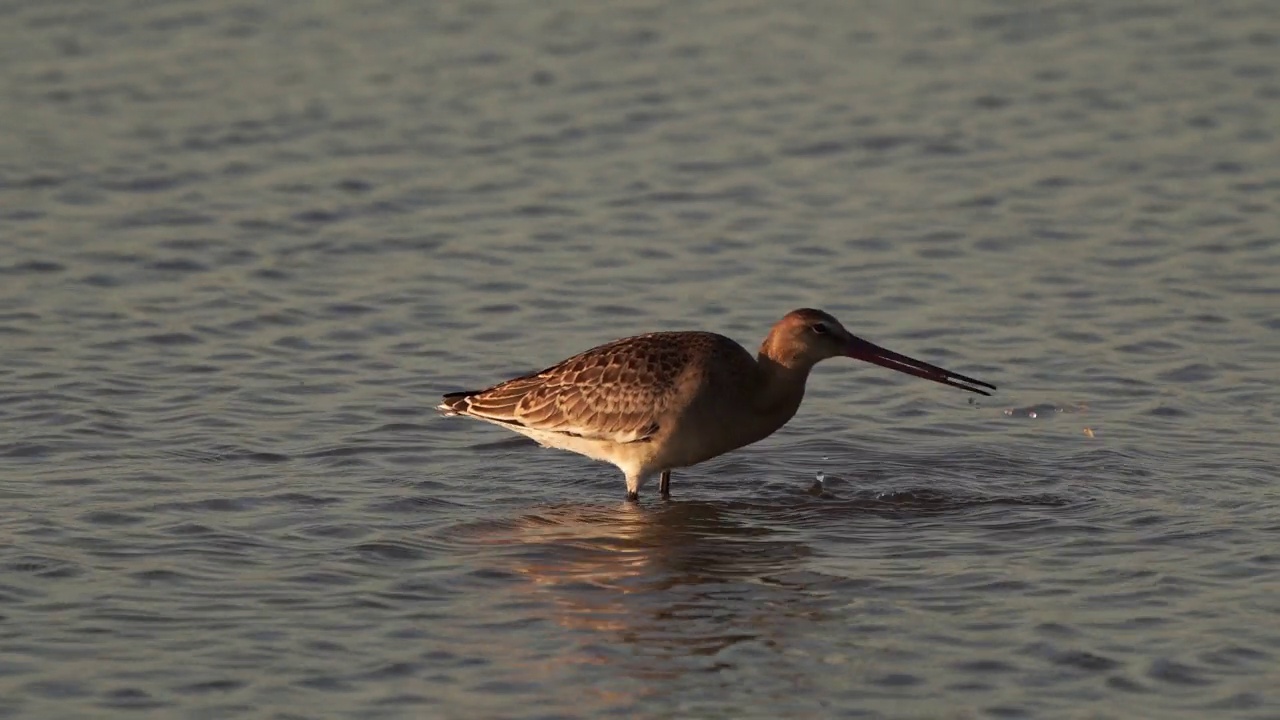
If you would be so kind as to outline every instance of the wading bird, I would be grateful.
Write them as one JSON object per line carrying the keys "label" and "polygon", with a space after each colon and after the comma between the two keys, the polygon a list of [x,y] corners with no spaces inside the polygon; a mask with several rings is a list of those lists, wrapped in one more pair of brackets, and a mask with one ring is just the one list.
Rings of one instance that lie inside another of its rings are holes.
{"label": "wading bird", "polygon": [[832,357],[850,357],[982,395],[996,386],[890,351],[851,334],[834,317],[820,310],[800,309],[790,312],[773,326],[754,357],[738,343],[720,334],[696,331],[650,333],[617,340],[580,353],[544,370],[503,382],[484,390],[447,393],[437,409],[445,415],[463,415],[491,422],[532,438],[543,446],[565,450],[615,465],[625,476],[628,500],[635,500],[649,475],[661,472],[659,494],[669,498],[670,469],[687,467],[766,438],[793,418],[802,400],[808,375],[816,363]]}

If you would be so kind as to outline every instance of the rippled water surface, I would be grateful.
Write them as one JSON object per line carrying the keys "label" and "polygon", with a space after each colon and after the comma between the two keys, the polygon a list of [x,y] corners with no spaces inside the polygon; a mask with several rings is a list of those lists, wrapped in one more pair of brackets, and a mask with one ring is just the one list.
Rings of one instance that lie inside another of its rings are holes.
{"label": "rippled water surface", "polygon": [[[1272,1],[1019,3],[994,0],[947,2],[276,3],[67,1],[0,4],[0,498],[0,716],[29,718],[1140,718],[1280,718],[1280,382],[1280,11]],[[502,380],[619,336],[658,329],[715,329],[753,348],[776,318],[796,306],[824,307],[865,338],[1000,385],[989,399],[843,360],[820,365],[798,417],[769,440],[674,475],[674,500],[626,504],[615,468],[532,446],[500,428],[434,413],[439,394]]]}

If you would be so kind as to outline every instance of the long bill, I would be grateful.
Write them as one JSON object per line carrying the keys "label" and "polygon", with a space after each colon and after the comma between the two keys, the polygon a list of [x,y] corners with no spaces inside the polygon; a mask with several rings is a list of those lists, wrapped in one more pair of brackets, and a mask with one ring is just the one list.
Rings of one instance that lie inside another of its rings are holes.
{"label": "long bill", "polygon": [[984,387],[995,391],[996,386],[889,350],[856,337],[851,339],[846,351],[847,356],[911,375],[983,395],[988,396],[992,394],[976,386]]}

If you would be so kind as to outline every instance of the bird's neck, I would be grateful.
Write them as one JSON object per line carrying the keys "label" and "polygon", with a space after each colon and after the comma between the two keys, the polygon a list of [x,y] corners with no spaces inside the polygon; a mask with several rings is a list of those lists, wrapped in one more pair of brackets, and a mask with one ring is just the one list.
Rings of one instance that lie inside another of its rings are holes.
{"label": "bird's neck", "polygon": [[779,420],[779,427],[794,415],[802,401],[808,376],[813,366],[813,362],[807,362],[785,353],[774,352],[767,339],[757,355],[758,381],[755,405],[762,413]]}

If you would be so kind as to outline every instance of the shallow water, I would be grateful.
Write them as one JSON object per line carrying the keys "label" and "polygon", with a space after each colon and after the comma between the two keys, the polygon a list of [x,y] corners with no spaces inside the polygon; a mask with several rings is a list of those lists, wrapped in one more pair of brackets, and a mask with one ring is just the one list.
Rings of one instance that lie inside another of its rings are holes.
{"label": "shallow water", "polygon": [[[1031,10],[999,0],[902,3],[517,4],[122,2],[65,1],[0,7],[5,132],[0,134],[0,498],[0,715],[7,717],[827,718],[1280,717],[1280,500],[1276,492],[1280,395],[1280,14],[1271,3],[1081,2]],[[824,307],[865,338],[1001,386],[989,400],[849,361],[819,366],[799,416],[771,439],[674,475],[674,501],[626,505],[616,469],[532,446],[494,427],[434,413],[439,393],[500,381],[618,336],[658,329],[715,329],[753,348],[773,320],[796,306]]]}

